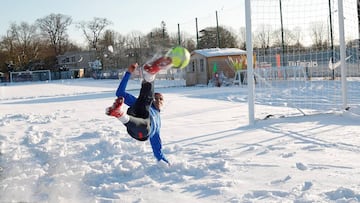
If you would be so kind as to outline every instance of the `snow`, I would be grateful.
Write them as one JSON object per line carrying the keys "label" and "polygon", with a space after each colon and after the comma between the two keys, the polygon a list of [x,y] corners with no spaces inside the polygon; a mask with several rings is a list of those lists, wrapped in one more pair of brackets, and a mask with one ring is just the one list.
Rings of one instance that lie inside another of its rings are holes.
{"label": "snow", "polygon": [[[105,108],[112,104],[119,80],[100,80],[78,79],[37,83],[27,83],[9,84],[0,86],[0,202],[173,202],[315,202],[360,202],[360,109],[356,106],[348,111],[314,115],[257,120],[254,125],[248,125],[246,87],[168,87],[167,81],[156,81],[158,91],[165,95],[165,107],[162,113],[162,137],[164,152],[171,163],[170,167],[156,163],[149,142],[138,142],[128,136],[125,128],[119,121],[104,114]],[[127,89],[137,96],[140,81],[132,80]],[[287,110],[279,107],[277,114]],[[258,104],[257,109],[267,108]]]}

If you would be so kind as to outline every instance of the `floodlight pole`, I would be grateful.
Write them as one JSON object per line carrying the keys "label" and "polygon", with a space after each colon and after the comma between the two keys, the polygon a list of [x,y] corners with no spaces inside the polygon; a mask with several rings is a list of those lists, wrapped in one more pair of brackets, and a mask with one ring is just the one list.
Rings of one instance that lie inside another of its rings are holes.
{"label": "floodlight pole", "polygon": [[281,65],[282,66],[284,66],[285,49],[284,40],[284,32],[283,23],[282,8],[282,4],[281,0],[279,0],[280,13],[281,29],[281,38],[282,50]]}
{"label": "floodlight pole", "polygon": [[[359,40],[360,38],[360,0],[357,0],[357,8],[358,22],[358,30],[359,28],[358,33],[358,38]],[[360,45],[360,41],[358,40],[358,45]]]}
{"label": "floodlight pole", "polygon": [[[334,45],[333,34],[332,17],[331,0],[328,0],[329,12],[329,19],[330,35],[330,41],[331,45],[330,43],[331,49],[331,62],[333,65],[334,61]],[[335,71],[333,66],[332,68],[332,80],[336,79],[335,78]]]}

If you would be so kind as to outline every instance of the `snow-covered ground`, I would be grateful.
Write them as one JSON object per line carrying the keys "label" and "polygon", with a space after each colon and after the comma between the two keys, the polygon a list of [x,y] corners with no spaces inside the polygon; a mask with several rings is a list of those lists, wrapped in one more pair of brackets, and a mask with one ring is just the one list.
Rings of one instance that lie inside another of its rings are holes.
{"label": "snow-covered ground", "polygon": [[[80,79],[39,83],[10,84],[0,87],[0,202],[158,202],[272,202],[360,202],[360,110],[356,107],[346,112],[259,120],[253,125],[248,125],[248,108],[244,87],[181,87],[159,88],[162,81],[157,81],[157,90],[165,94],[165,107],[162,113],[162,129],[161,133],[165,154],[171,162],[170,168],[156,164],[149,142],[137,142],[128,136],[124,127],[119,121],[104,114],[104,110],[114,101],[114,93],[119,81],[115,80],[84,80]],[[137,96],[140,85],[139,81],[131,81],[128,89]],[[277,113],[281,113],[284,108],[278,107]],[[262,108],[259,104],[256,109]]]}

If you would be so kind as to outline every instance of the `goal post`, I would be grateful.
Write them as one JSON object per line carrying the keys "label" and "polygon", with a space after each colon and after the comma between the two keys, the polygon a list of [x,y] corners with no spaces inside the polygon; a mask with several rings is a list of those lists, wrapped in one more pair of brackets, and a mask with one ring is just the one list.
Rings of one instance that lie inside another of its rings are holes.
{"label": "goal post", "polygon": [[346,71],[347,67],[346,66],[346,50],[345,41],[344,24],[343,5],[343,0],[338,0],[338,8],[339,16],[338,14],[339,22],[339,32],[340,52],[340,59],[341,75],[342,95],[342,101],[343,109],[345,109],[348,107],[347,100],[348,100],[347,95],[347,85],[346,80],[347,76]]}
{"label": "goal post", "polygon": [[245,12],[246,28],[246,37],[247,57],[247,63],[248,78],[247,76],[248,92],[248,108],[249,114],[248,112],[249,118],[249,123],[250,125],[254,124],[255,120],[254,97],[254,89],[255,91],[254,83],[254,79],[253,74],[254,76],[253,65],[253,55],[252,36],[251,15],[251,5],[250,0],[246,0],[245,2],[245,6],[246,14]]}
{"label": "goal post", "polygon": [[37,70],[35,71],[26,71],[10,72],[10,81],[11,83],[16,82],[25,82],[44,81],[51,81],[51,71],[49,70]]}

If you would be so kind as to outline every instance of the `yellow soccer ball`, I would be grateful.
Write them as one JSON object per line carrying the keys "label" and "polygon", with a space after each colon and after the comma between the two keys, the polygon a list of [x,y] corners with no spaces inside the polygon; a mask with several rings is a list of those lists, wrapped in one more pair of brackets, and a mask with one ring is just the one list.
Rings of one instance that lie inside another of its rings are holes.
{"label": "yellow soccer ball", "polygon": [[180,69],[184,68],[189,64],[190,60],[190,55],[189,51],[185,48],[180,46],[175,46],[177,47],[172,48],[169,52],[168,56],[172,59],[172,67],[175,68],[180,68]]}

